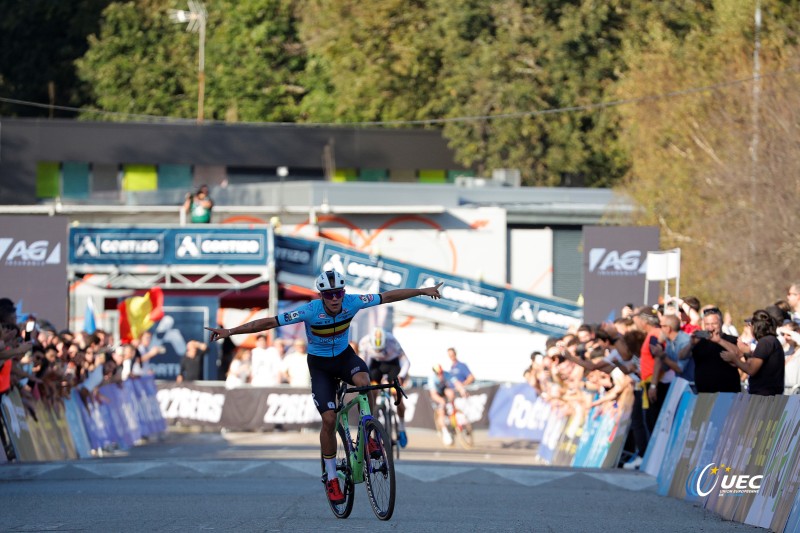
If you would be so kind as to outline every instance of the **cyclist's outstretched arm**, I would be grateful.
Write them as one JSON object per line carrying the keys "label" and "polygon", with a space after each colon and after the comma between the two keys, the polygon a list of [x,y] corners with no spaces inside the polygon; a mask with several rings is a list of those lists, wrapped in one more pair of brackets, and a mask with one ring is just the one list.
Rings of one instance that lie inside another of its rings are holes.
{"label": "cyclist's outstretched arm", "polygon": [[210,341],[214,341],[232,336],[233,335],[247,333],[247,334],[265,331],[278,327],[278,322],[276,317],[267,317],[249,322],[233,328],[213,328],[207,327],[204,329],[212,331]]}
{"label": "cyclist's outstretched arm", "polygon": [[397,289],[388,291],[381,293],[381,303],[383,304],[392,303],[409,299],[418,296],[429,296],[434,299],[437,299],[441,297],[438,289],[444,284],[441,282],[433,287],[428,287],[417,289]]}

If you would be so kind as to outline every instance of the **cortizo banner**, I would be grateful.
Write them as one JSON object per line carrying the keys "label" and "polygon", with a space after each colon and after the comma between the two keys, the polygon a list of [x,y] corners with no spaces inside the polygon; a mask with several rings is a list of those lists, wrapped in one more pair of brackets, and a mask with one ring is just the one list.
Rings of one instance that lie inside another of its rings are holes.
{"label": "cortizo banner", "polygon": [[268,228],[197,228],[191,227],[163,228],[78,227],[69,229],[70,264],[97,265],[213,265],[218,264],[233,265],[266,265],[269,257],[268,242]]}
{"label": "cortizo banner", "polygon": [[548,335],[563,335],[569,327],[580,325],[583,315],[582,308],[571,302],[554,298],[540,297],[507,288],[465,278],[383,257],[377,257],[326,242],[322,247],[319,270],[335,269],[347,276],[348,284],[366,292],[383,291],[414,286],[419,287],[431,286],[442,281],[441,299],[423,301],[427,305],[486,320],[513,325]]}

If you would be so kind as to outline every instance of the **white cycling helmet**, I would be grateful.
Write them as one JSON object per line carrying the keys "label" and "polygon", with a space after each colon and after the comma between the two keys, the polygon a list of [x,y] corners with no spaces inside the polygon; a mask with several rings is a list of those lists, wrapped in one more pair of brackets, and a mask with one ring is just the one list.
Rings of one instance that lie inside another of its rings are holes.
{"label": "white cycling helmet", "polygon": [[386,333],[384,329],[380,327],[375,327],[372,331],[369,338],[372,349],[378,351],[383,351],[386,346]]}
{"label": "white cycling helmet", "polygon": [[316,289],[321,292],[323,291],[339,289],[344,289],[345,285],[345,277],[337,271],[333,270],[325,271],[316,279],[315,284]]}

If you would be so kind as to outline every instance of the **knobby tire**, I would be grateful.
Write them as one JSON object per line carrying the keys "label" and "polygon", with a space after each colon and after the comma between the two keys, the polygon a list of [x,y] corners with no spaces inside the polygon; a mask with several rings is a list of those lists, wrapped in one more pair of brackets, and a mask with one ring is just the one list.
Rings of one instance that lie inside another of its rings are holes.
{"label": "knobby tire", "polygon": [[[355,486],[353,481],[350,457],[351,447],[343,427],[337,424],[337,431],[336,436],[337,444],[336,461],[340,487],[345,497],[345,501],[339,505],[332,503],[328,498],[328,502],[334,515],[338,518],[343,519],[348,518],[352,511],[354,502],[354,490]],[[325,472],[324,458],[322,462],[323,476]]]}
{"label": "knobby tire", "polygon": [[365,434],[368,439],[373,438],[379,443],[381,451],[381,458],[374,458],[365,455],[365,477],[367,493],[374,513],[380,520],[389,520],[393,514],[396,496],[396,484],[391,441],[386,431],[377,419],[371,419],[365,423]]}

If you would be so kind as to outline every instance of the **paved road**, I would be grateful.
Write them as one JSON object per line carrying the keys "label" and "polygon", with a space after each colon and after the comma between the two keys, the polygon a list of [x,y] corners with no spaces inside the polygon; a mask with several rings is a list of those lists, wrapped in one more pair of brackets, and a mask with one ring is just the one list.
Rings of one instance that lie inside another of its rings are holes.
{"label": "paved road", "polygon": [[518,442],[491,439],[479,432],[473,451],[444,448],[431,431],[412,430],[411,443],[396,466],[398,477],[398,501],[393,519],[380,523],[370,511],[365,490],[357,489],[354,511],[348,520],[337,520],[329,511],[320,481],[317,433],[234,433],[220,434],[172,431],[163,439],[110,457],[70,462],[0,465],[0,531],[95,531],[99,532],[180,531],[303,531],[354,530],[428,532],[470,531],[655,532],[692,531],[715,532],[764,530],[721,520],[697,506],[655,494],[655,480],[644,474],[620,471],[606,472],[536,466],[535,449]]}

